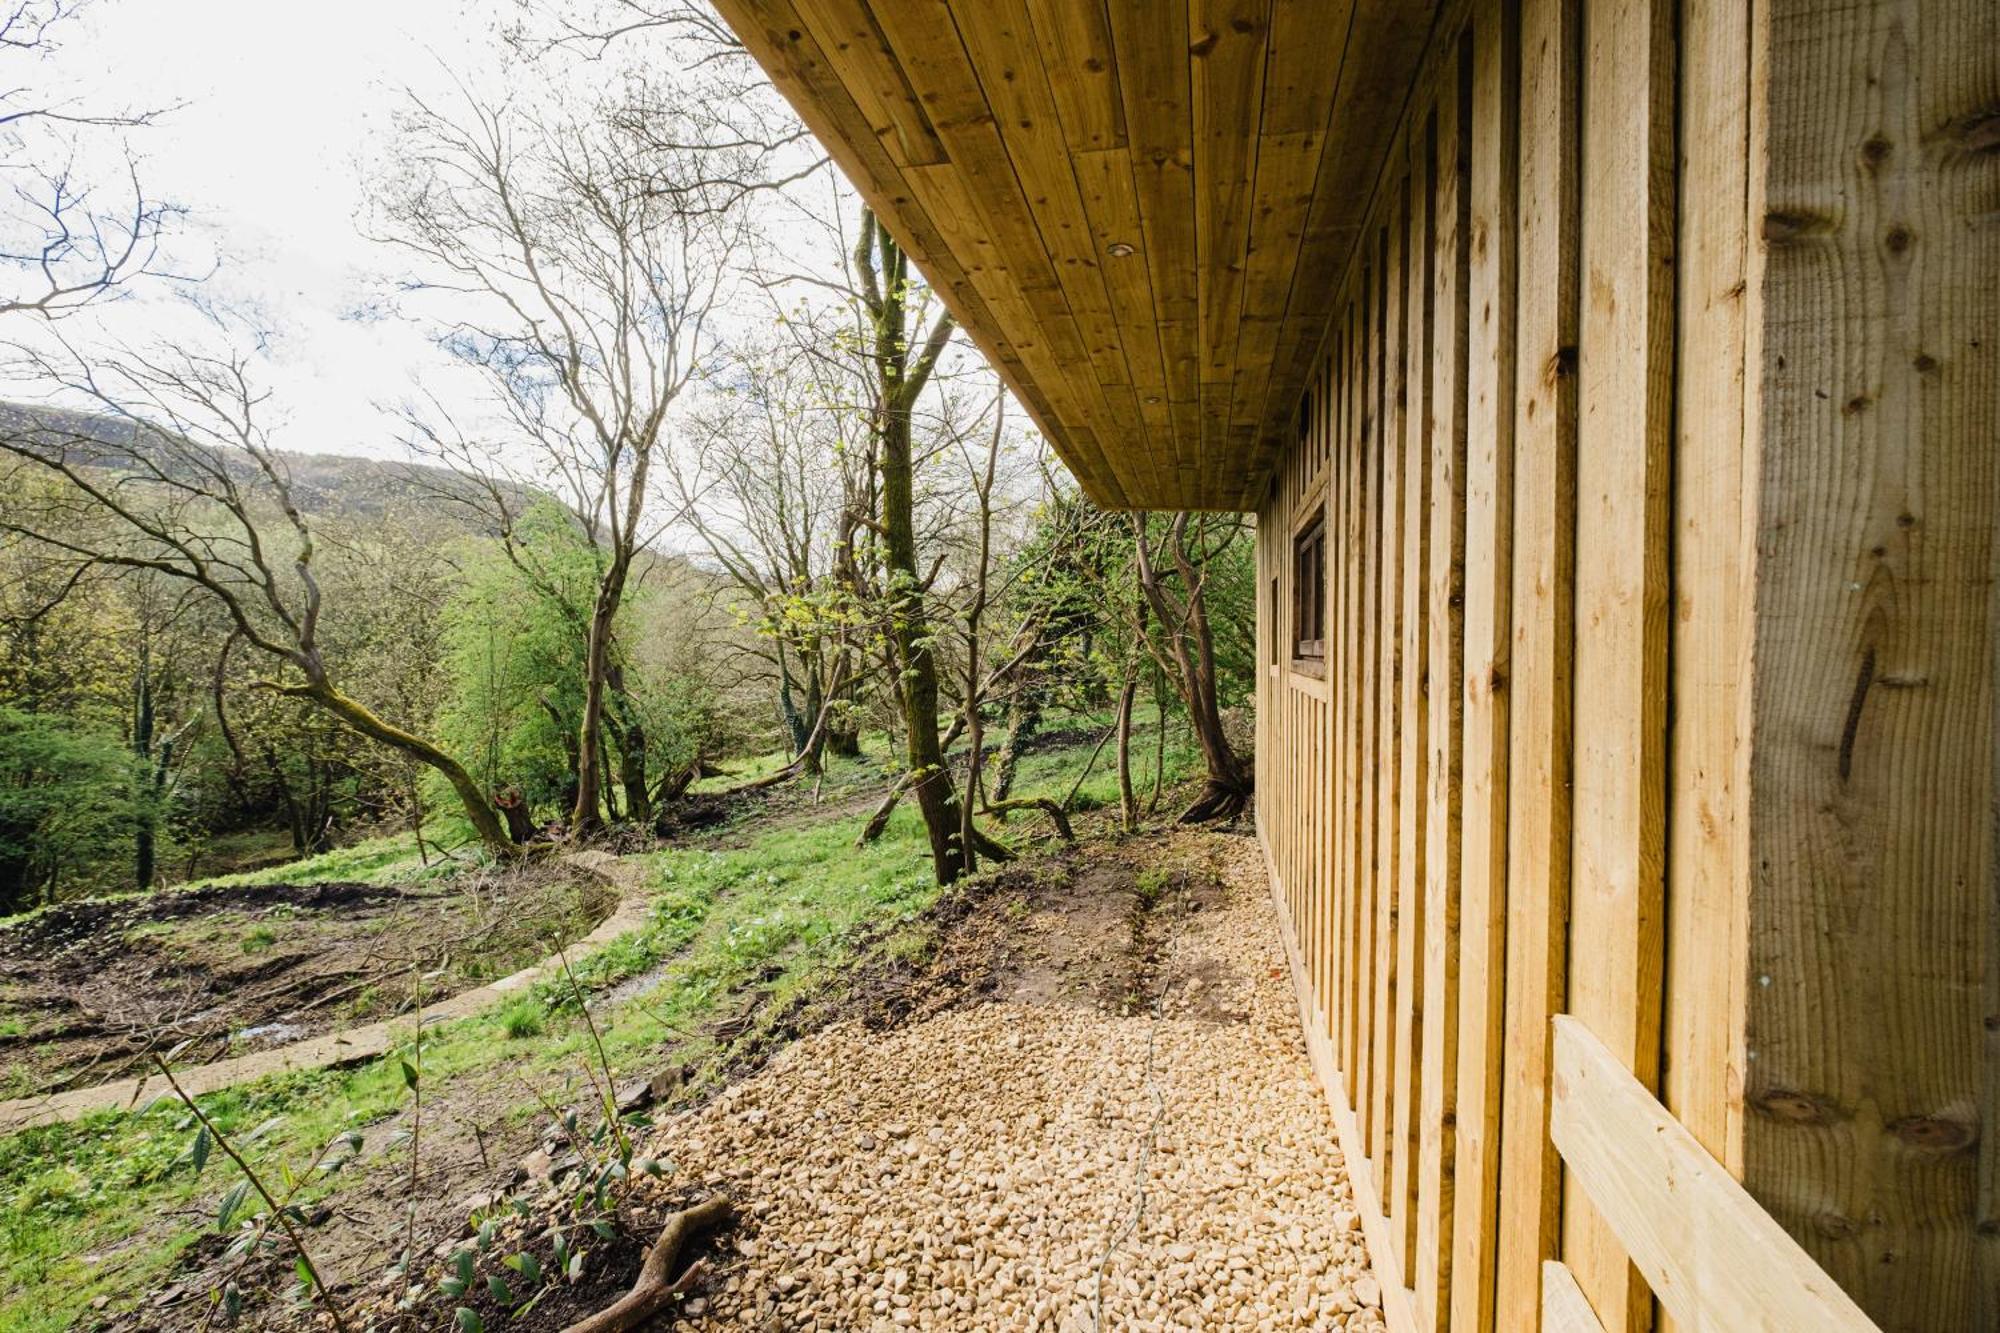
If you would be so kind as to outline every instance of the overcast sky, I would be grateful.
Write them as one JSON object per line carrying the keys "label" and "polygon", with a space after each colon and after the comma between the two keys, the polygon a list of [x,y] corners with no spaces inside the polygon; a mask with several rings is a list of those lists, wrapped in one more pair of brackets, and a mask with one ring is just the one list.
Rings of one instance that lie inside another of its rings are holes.
{"label": "overcast sky", "polygon": [[[59,47],[35,78],[94,109],[173,108],[154,125],[129,133],[149,193],[185,206],[169,266],[203,281],[136,283],[131,295],[64,325],[73,339],[111,338],[138,346],[163,339],[215,344],[219,336],[187,302],[190,292],[243,314],[270,334],[263,379],[272,391],[274,443],[293,449],[400,457],[398,411],[420,383],[463,424],[497,418],[478,409],[489,389],[485,378],[453,363],[415,322],[390,312],[397,278],[408,276],[401,255],[361,233],[369,183],[393,145],[391,118],[412,91],[435,105],[451,105],[465,93],[498,95],[506,54],[497,28],[518,11],[506,0],[353,0],[332,6],[281,0],[91,0],[56,32]],[[777,219],[789,260],[815,244],[811,231]],[[804,191],[823,204],[836,186],[824,171]],[[113,157],[92,168],[113,181],[122,165]]]}
{"label": "overcast sky", "polygon": [[[338,5],[242,0],[95,0],[57,31],[61,47],[48,63],[47,76],[91,107],[174,108],[155,125],[130,135],[149,192],[187,207],[171,263],[183,272],[204,274],[206,295],[249,312],[272,332],[267,376],[283,426],[277,442],[292,448],[375,454],[395,453],[395,423],[381,411],[407,398],[418,376],[450,397],[475,386],[407,320],[355,318],[390,289],[397,257],[356,229],[371,164],[386,150],[390,113],[408,87],[437,96],[451,91],[452,70],[476,87],[491,79],[500,59],[494,16],[507,7],[459,0],[346,0]],[[93,326],[135,344],[172,336],[215,338],[185,306],[185,290],[171,283],[149,283],[95,316]]]}

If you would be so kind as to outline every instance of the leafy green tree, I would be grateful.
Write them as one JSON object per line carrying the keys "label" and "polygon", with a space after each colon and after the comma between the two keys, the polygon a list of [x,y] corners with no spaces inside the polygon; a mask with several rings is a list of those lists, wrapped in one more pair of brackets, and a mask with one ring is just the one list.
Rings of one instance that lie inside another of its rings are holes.
{"label": "leafy green tree", "polygon": [[129,865],[133,840],[148,797],[144,775],[117,733],[80,725],[66,719],[0,706],[0,915],[15,913],[47,900],[61,877],[106,881]]}

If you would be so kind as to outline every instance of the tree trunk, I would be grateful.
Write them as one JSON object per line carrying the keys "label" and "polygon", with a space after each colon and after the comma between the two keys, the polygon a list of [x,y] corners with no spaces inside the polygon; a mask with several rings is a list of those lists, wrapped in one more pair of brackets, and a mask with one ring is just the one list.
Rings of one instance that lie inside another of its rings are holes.
{"label": "tree trunk", "polygon": [[338,691],[322,677],[304,686],[287,689],[284,693],[312,700],[360,734],[407,755],[440,773],[454,789],[468,818],[489,853],[497,857],[510,857],[515,849],[497,812],[468,771],[457,761],[431,743],[384,720],[363,705]]}
{"label": "tree trunk", "polygon": [[912,466],[909,412],[906,408],[887,414],[882,433],[883,523],[888,573],[892,586],[891,635],[902,663],[900,689],[910,783],[928,831],[936,880],[941,885],[953,883],[965,869],[960,847],[961,815],[955,788],[939,740],[939,682],[915,553]]}
{"label": "tree trunk", "polygon": [[1040,698],[1025,685],[1017,689],[1009,707],[1009,732],[996,756],[989,805],[998,806],[1010,799],[1020,749],[1034,734],[1041,719]]}
{"label": "tree trunk", "polygon": [[614,556],[601,580],[588,629],[586,646],[584,707],[578,738],[579,782],[571,820],[571,836],[584,837],[602,827],[601,803],[604,768],[601,759],[603,724],[609,678],[612,667],[613,630],[628,567],[622,554]]}
{"label": "tree trunk", "polygon": [[650,826],[654,820],[647,778],[647,757],[645,732],[634,705],[626,692],[623,666],[613,665],[609,682],[620,723],[616,735],[620,780],[624,793],[626,818],[637,825]]}
{"label": "tree trunk", "polygon": [[1201,575],[1187,557],[1184,540],[1189,514],[1176,514],[1170,532],[1170,548],[1186,599],[1177,616],[1157,570],[1153,567],[1145,516],[1136,520],[1138,574],[1150,609],[1159,620],[1176,668],[1175,686],[1187,709],[1191,726],[1204,757],[1207,775],[1203,793],[1179,816],[1182,824],[1237,817],[1245,808],[1252,789],[1252,776],[1230,745],[1220,718],[1212,636]]}
{"label": "tree trunk", "polygon": [[[937,883],[952,884],[964,871],[960,806],[939,738],[939,678],[924,601],[926,591],[918,565],[915,539],[912,407],[954,328],[949,313],[940,316],[928,335],[921,353],[912,363],[908,335],[909,261],[892,238],[864,211],[863,235],[855,253],[869,293],[873,355],[878,375],[875,430],[880,480],[880,518],[888,599],[889,638],[897,664],[908,776],[928,832]],[[882,263],[878,274],[872,250],[880,248]]]}
{"label": "tree trunk", "polygon": [[1138,809],[1132,781],[1131,756],[1131,737],[1133,709],[1137,684],[1129,674],[1123,684],[1119,698],[1118,713],[1117,771],[1124,828],[1129,832],[1137,825]]}
{"label": "tree trunk", "polygon": [[134,885],[141,893],[152,888],[156,872],[156,849],[158,814],[155,798],[160,784],[156,781],[153,748],[156,719],[150,676],[149,652],[142,642],[135,682],[132,748],[148,786],[138,812],[134,852]]}

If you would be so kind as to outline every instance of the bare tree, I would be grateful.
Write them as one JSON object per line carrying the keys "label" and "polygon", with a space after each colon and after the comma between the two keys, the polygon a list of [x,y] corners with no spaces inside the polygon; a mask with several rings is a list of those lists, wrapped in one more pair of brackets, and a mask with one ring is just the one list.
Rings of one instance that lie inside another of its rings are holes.
{"label": "bare tree", "polygon": [[[0,12],[0,183],[14,203],[0,221],[0,266],[12,275],[0,288],[0,315],[33,315],[51,320],[116,294],[135,277],[161,273],[161,241],[182,210],[149,195],[141,181],[136,157],[123,141],[124,132],[152,124],[162,112],[85,106],[76,97],[42,89],[35,75],[57,51],[60,34],[81,8],[81,0],[16,0]],[[115,179],[91,180],[91,164],[118,158]]]}
{"label": "bare tree", "polygon": [[[869,320],[868,355],[876,377],[871,427],[880,482],[878,526],[883,555],[885,609],[904,723],[908,786],[915,794],[928,832],[937,882],[948,885],[970,868],[974,852],[1003,860],[1009,853],[965,821],[940,734],[940,677],[936,641],[927,602],[938,568],[920,569],[915,498],[916,464],[912,426],[917,404],[956,328],[951,312],[938,306],[930,292],[914,279],[906,252],[866,211],[852,257],[856,283]],[[919,344],[911,334],[928,320],[929,327]]]}
{"label": "bare tree", "polygon": [[[1209,517],[1177,512],[1157,537],[1149,513],[1131,516],[1138,580],[1145,604],[1157,620],[1166,646],[1159,662],[1182,699],[1207,767],[1204,791],[1180,816],[1181,823],[1233,818],[1242,812],[1252,791],[1253,774],[1232,746],[1223,727],[1218,701],[1216,656],[1207,598],[1207,577],[1215,552],[1207,544]],[[1240,526],[1232,520],[1224,529],[1220,541],[1225,544],[1235,538]],[[1191,551],[1188,540],[1191,522],[1198,526],[1196,545]],[[1171,568],[1161,569],[1163,558]]]}
{"label": "bare tree", "polygon": [[123,426],[122,439],[107,440],[105,426],[59,410],[16,409],[0,431],[0,451],[59,482],[0,515],[0,527],[85,566],[138,571],[197,591],[219,604],[235,642],[258,655],[278,673],[257,683],[276,694],[310,703],[353,731],[437,771],[452,785],[478,835],[496,855],[513,848],[490,801],[467,771],[437,745],[383,717],[341,687],[323,646],[324,592],[316,570],[321,548],[312,525],[296,501],[284,457],[270,446],[259,418],[267,396],[250,381],[244,358],[178,353],[154,357],[127,352],[84,362],[30,354],[36,377],[100,408]]}
{"label": "bare tree", "polygon": [[[614,108],[479,104],[471,99],[456,118],[415,99],[403,119],[405,170],[382,191],[387,240],[413,253],[428,271],[422,287],[454,298],[442,340],[457,356],[488,373],[511,429],[498,440],[430,427],[424,438],[441,459],[468,475],[552,488],[575,515],[598,557],[599,575],[586,626],[585,687],[572,832],[583,835],[600,825],[606,700],[616,693],[615,623],[638,555],[679,512],[662,512],[656,474],[672,409],[701,366],[708,321],[721,302],[745,233],[742,218],[718,205],[709,182],[676,176],[680,163],[635,139]],[[505,538],[513,529],[503,504],[493,516]],[[644,774],[627,774],[627,791],[645,794]],[[473,492],[497,500],[503,489],[483,484]]]}

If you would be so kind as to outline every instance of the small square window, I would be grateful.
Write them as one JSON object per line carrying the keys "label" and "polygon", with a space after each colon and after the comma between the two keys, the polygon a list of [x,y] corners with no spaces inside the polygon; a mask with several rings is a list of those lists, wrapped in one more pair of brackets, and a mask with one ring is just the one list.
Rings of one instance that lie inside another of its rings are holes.
{"label": "small square window", "polygon": [[1293,660],[1317,670],[1324,661],[1325,560],[1325,528],[1322,516],[1302,530],[1294,540],[1293,589]]}

